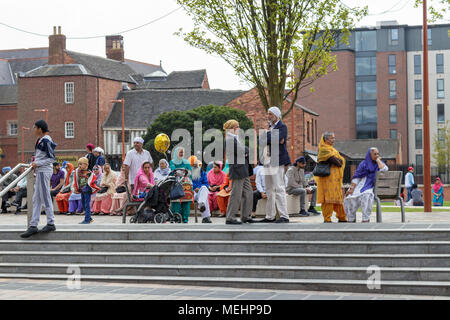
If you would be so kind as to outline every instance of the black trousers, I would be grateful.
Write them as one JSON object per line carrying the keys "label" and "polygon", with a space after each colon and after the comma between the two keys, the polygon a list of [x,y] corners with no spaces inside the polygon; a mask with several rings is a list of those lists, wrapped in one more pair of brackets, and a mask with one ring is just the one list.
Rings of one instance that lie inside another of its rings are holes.
{"label": "black trousers", "polygon": [[257,204],[260,199],[262,199],[262,197],[261,193],[257,190],[253,192],[253,210],[251,211],[256,212]]}
{"label": "black trousers", "polygon": [[9,198],[13,197],[16,193],[12,191],[8,191],[2,198],[2,207],[1,205],[2,210],[6,210],[6,203],[9,199]]}
{"label": "black trousers", "polygon": [[22,205],[22,199],[27,196],[27,188],[22,188],[24,189],[19,189],[19,190],[16,195],[15,200],[14,202],[18,204],[19,204],[19,209]]}

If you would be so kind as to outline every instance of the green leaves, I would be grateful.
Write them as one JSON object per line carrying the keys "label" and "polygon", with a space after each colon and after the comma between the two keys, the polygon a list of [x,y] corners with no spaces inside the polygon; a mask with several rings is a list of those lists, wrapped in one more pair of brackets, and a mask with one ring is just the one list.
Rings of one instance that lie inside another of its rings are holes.
{"label": "green leaves", "polygon": [[[285,92],[289,89],[290,101],[294,104],[300,90],[312,84],[314,80],[326,75],[328,71],[336,69],[336,60],[329,52],[340,42],[344,43],[348,41],[349,30],[354,27],[355,23],[367,14],[367,8],[349,8],[337,0],[176,0],[193,19],[194,27],[190,32],[178,31],[177,35],[182,36],[187,43],[208,53],[218,54],[235,69],[237,75],[257,88],[262,103],[265,108],[274,105],[281,106],[286,97]],[[294,72],[295,76],[288,79],[288,75]]]}

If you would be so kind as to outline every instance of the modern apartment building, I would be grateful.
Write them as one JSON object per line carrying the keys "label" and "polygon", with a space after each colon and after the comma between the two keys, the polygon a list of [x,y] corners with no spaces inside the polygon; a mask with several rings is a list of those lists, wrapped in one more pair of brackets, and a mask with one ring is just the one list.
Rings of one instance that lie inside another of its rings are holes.
{"label": "modern apartment building", "polygon": [[[420,138],[421,134],[421,123],[416,123],[416,105],[421,105],[422,98],[419,94],[421,74],[415,74],[414,59],[419,59],[422,48],[422,26],[399,25],[396,21],[378,22],[376,27],[358,28],[352,31],[348,44],[338,44],[334,50],[337,60],[338,70],[318,80],[312,85],[315,89],[312,94],[308,87],[301,93],[298,102],[307,105],[320,114],[318,126],[319,132],[334,131],[339,140],[364,139],[398,139],[401,144],[401,163],[422,165]],[[444,61],[450,62],[450,24],[443,25],[430,25],[428,35],[430,58],[430,90],[431,134],[436,133],[445,119],[449,119],[450,113],[444,111],[449,108],[450,72]],[[438,124],[438,108],[440,120]]]}

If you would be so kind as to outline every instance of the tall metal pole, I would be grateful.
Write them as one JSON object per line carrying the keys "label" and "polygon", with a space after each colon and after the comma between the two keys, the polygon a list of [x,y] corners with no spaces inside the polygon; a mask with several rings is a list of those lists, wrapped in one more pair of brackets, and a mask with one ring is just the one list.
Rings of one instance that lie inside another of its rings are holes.
{"label": "tall metal pole", "polygon": [[122,104],[122,163],[124,162],[125,158],[125,138],[124,121],[124,101],[125,103],[123,96],[121,100]]}
{"label": "tall metal pole", "polygon": [[423,74],[423,141],[424,139],[423,148],[423,172],[424,194],[424,212],[432,212],[431,201],[431,179],[430,156],[430,138],[429,115],[429,88],[428,65],[428,37],[427,14],[427,0],[423,0],[423,61],[424,67]]}

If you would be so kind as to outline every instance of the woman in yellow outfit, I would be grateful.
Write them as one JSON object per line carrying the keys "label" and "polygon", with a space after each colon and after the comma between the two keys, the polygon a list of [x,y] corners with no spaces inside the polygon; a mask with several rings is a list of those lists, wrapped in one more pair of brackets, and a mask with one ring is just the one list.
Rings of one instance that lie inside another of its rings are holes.
{"label": "woman in yellow outfit", "polygon": [[330,175],[326,177],[314,177],[317,183],[317,203],[321,203],[321,208],[325,223],[331,223],[331,217],[334,210],[339,221],[340,222],[347,222],[347,220],[343,205],[343,195],[342,186],[345,164],[345,160],[333,146],[335,139],[334,133],[325,132],[322,136],[319,146],[318,159],[319,162],[327,162],[330,166]]}

